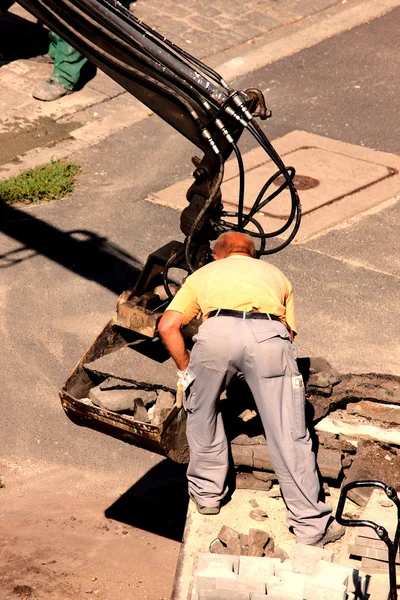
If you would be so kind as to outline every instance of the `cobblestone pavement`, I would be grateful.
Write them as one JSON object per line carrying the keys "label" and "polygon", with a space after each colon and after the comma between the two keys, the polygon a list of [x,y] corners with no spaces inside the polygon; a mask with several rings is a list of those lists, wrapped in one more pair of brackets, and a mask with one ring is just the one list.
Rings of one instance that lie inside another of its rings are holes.
{"label": "cobblestone pavement", "polygon": [[318,12],[341,3],[336,0],[205,0],[201,2],[193,0],[183,0],[176,2],[169,0],[161,3],[157,0],[139,0],[134,10],[135,15],[196,56],[204,58],[251,40],[277,28],[293,23]]}
{"label": "cobblestone pavement", "polygon": [[[146,117],[149,113],[147,108],[101,71],[78,91],[53,102],[41,102],[32,98],[32,90],[39,82],[47,79],[52,71],[52,64],[40,59],[47,49],[47,30],[19,5],[15,4],[0,20],[0,165],[9,165],[15,158],[71,136],[81,144],[93,143],[120,129]],[[372,5],[370,0],[206,0],[200,2],[193,0],[165,1],[161,3],[157,0],[139,0],[129,5],[135,15],[189,52],[217,69],[228,61],[241,61],[243,69],[252,70],[251,52],[264,64],[277,59],[276,54],[285,49],[285,41],[289,36],[303,31],[303,45],[310,27],[314,29],[314,38],[329,28],[334,17],[353,10],[364,13],[364,7]],[[239,74],[235,65],[233,70],[222,69],[221,74],[229,79]],[[277,45],[267,58],[263,49],[272,44]],[[14,168],[8,166],[0,176],[9,176]],[[28,157],[26,167],[34,166]],[[53,154],[45,159],[62,156]],[[26,168],[21,162],[19,170]],[[396,0],[380,0],[384,3]],[[58,143],[57,151],[62,152]]]}

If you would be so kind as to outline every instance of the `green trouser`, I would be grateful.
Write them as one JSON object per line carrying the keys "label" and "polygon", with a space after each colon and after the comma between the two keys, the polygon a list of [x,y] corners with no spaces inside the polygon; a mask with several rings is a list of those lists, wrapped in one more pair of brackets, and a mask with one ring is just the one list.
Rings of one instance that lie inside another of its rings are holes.
{"label": "green trouser", "polygon": [[48,53],[54,60],[54,68],[50,78],[56,81],[68,89],[74,89],[80,77],[81,69],[88,60],[82,54],[73,48],[73,47],[52,31],[49,31],[50,44]]}

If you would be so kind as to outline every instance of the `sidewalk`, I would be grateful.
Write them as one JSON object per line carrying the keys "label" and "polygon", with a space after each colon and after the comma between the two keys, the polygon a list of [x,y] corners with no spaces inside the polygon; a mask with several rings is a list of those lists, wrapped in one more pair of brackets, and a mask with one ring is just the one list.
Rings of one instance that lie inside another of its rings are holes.
{"label": "sidewalk", "polygon": [[[23,38],[25,46],[20,53],[24,58],[14,59],[19,48],[0,47],[0,167],[0,177],[6,178],[34,165],[71,154],[149,116],[149,110],[101,71],[80,91],[54,102],[46,103],[34,100],[31,95],[33,87],[48,77],[52,70],[52,64],[40,62],[30,55],[42,49],[46,39],[46,33],[29,14],[16,3],[0,23],[0,38],[5,43]],[[399,4],[398,0],[263,0],[231,1],[216,0],[212,3],[198,3],[193,0],[167,1],[161,5],[155,0],[139,0],[135,10],[135,15],[165,35],[186,50],[213,66],[228,80],[244,75],[262,66],[382,14]]]}

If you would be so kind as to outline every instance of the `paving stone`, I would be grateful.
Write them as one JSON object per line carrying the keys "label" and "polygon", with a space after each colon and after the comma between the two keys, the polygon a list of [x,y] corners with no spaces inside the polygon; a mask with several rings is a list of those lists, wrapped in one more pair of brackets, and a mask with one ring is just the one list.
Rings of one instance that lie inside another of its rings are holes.
{"label": "paving stone", "polygon": [[250,596],[247,592],[236,591],[210,590],[203,590],[198,593],[197,600],[249,600]]}
{"label": "paving stone", "polygon": [[329,562],[333,562],[334,557],[334,553],[328,550],[300,543],[296,543],[293,548],[293,554],[292,559],[294,572],[306,575],[314,575],[317,571],[317,562],[323,560]]}
{"label": "paving stone", "polygon": [[288,559],[287,559],[275,568],[275,573],[279,578],[280,576],[281,571],[289,571],[293,572],[294,570],[293,561]]}
{"label": "paving stone", "polygon": [[255,592],[255,593],[266,594],[266,584],[262,581],[257,581],[246,579],[239,579],[233,580],[229,578],[219,578],[221,579],[216,579],[215,584],[216,590],[223,590],[238,591],[250,593]]}
{"label": "paving stone", "polygon": [[238,572],[239,578],[242,578],[265,581],[275,573],[275,563],[272,559],[249,556],[241,556],[239,559],[239,563]]}
{"label": "paving stone", "polygon": [[303,574],[288,570],[284,570],[280,572],[279,577],[282,583],[288,587],[294,587],[297,589],[297,593],[303,592],[305,582],[307,578],[307,576]]}
{"label": "paving stone", "polygon": [[264,549],[270,538],[270,535],[266,532],[262,530],[258,529],[249,529],[248,546],[248,556],[263,557]]}
{"label": "paving stone", "polygon": [[198,553],[197,572],[205,571],[207,569],[223,569],[234,574],[234,570],[238,568],[237,567],[239,556],[229,555],[230,556],[217,555],[209,553]]}
{"label": "paving stone", "polygon": [[347,593],[346,586],[342,584],[336,584],[330,581],[326,582],[322,579],[311,577],[307,577],[304,586],[304,597],[308,600],[346,600]]}
{"label": "paving stone", "polygon": [[304,597],[302,588],[301,590],[292,585],[282,583],[272,583],[272,582],[267,585],[267,599],[269,600],[272,596],[285,597],[283,598],[290,597],[288,598],[299,597],[302,599]]}
{"label": "paving stone", "polygon": [[265,595],[256,594],[252,594],[251,596],[251,600],[298,600],[303,600],[303,597],[291,595],[290,596],[286,595],[282,595],[270,594],[267,595],[267,599],[265,597]]}
{"label": "paving stone", "polygon": [[359,585],[360,581],[359,571],[349,566],[329,562],[322,560],[317,563],[316,576],[324,578],[327,580],[335,580],[339,583],[346,585],[347,591],[350,592],[354,592]]}
{"label": "paving stone", "polygon": [[[383,549],[372,548],[364,546],[360,546],[355,544],[348,544],[348,550],[349,554],[354,556],[365,557],[381,561],[388,562],[388,552],[387,548]],[[397,553],[396,563],[400,564],[399,556]]]}

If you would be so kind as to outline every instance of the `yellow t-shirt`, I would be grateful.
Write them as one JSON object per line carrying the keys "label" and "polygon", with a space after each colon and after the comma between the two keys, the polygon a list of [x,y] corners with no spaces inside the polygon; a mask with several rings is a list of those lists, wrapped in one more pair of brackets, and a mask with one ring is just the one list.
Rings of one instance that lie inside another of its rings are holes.
{"label": "yellow t-shirt", "polygon": [[167,309],[183,313],[183,324],[187,323],[200,312],[205,315],[218,308],[245,311],[251,311],[256,309],[260,312],[273,314],[279,316],[282,322],[287,324],[292,331],[296,332],[292,287],[289,281],[279,269],[264,261],[241,255],[232,255],[227,258],[216,261],[201,268],[190,275],[169,305]]}

